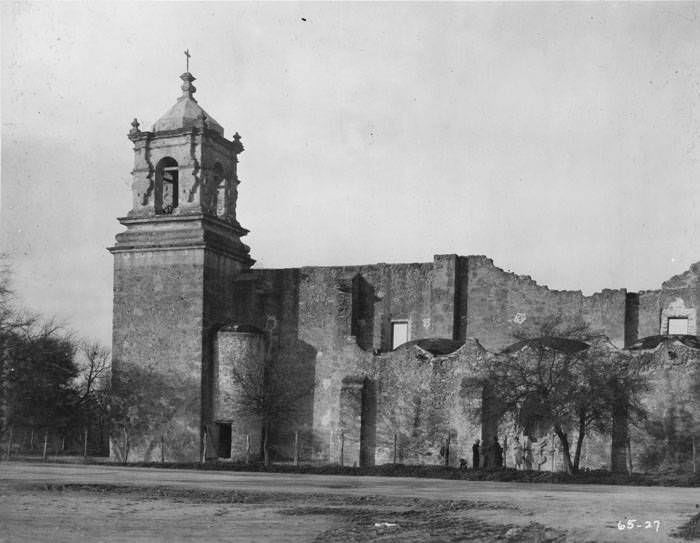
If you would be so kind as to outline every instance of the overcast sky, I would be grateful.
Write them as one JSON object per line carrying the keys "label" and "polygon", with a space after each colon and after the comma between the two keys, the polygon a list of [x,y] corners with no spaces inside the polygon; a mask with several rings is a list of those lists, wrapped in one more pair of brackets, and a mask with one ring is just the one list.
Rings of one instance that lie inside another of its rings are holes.
{"label": "overcast sky", "polygon": [[700,5],[691,3],[382,4],[108,3],[4,3],[2,10],[2,246],[14,265],[16,291],[28,308],[63,319],[81,335],[111,342],[112,257],[106,250],[122,227],[115,220],[130,208],[132,146],[126,136],[134,116],[147,128],[177,100],[188,47],[199,102],[225,129],[228,137],[238,130],[247,149],[241,156],[238,219],[252,233],[245,239],[260,267],[431,261],[434,253],[487,254],[502,268],[529,275],[552,288],[592,292],[605,288],[652,289],[700,259],[698,220],[700,164]]}

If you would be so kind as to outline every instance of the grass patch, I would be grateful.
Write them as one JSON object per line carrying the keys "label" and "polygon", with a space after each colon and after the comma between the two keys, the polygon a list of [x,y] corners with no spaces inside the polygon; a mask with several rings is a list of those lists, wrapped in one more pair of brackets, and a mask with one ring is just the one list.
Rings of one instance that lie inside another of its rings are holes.
{"label": "grass patch", "polygon": [[157,487],[130,485],[78,483],[31,483],[15,482],[5,486],[22,491],[73,492],[85,492],[95,494],[106,494],[121,495],[144,499],[168,499],[180,502],[220,504],[264,504],[268,503],[285,504],[298,504],[321,503],[323,507],[405,507],[426,509],[435,508],[437,503],[441,509],[447,511],[488,510],[518,510],[514,505],[492,501],[462,500],[438,500],[414,497],[400,497],[369,495],[348,495],[319,493],[263,492],[228,490],[208,490],[192,488],[161,486]]}
{"label": "grass patch", "polygon": [[683,525],[674,533],[672,535],[679,538],[686,540],[700,540],[700,512],[691,518],[687,523]]}
{"label": "grass patch", "polygon": [[526,471],[511,469],[502,469],[462,470],[446,466],[389,464],[361,468],[333,465],[301,465],[275,464],[266,467],[262,464],[239,464],[227,462],[209,462],[205,464],[195,463],[136,463],[128,465],[143,467],[158,467],[176,469],[186,469],[304,474],[409,477],[480,481],[576,484],[595,484],[618,485],[700,487],[700,474],[684,473],[633,474],[615,473],[603,470],[583,471],[572,475],[562,472]]}
{"label": "grass patch", "polygon": [[[582,471],[572,475],[563,472],[533,471],[526,471],[511,469],[493,469],[465,470],[437,465],[419,465],[387,464],[361,468],[332,464],[318,465],[304,464],[297,466],[289,464],[273,464],[265,467],[263,463],[239,463],[210,461],[204,464],[196,462],[181,463],[137,462],[126,464],[117,464],[113,462],[93,459],[89,459],[86,463],[96,465],[117,465],[127,467],[138,467],[216,471],[284,473],[290,474],[344,475],[365,476],[411,477],[458,480],[537,483],[623,485],[646,486],[700,487],[700,474],[677,472],[651,473],[614,473],[603,470]],[[21,461],[32,461],[25,457]]]}

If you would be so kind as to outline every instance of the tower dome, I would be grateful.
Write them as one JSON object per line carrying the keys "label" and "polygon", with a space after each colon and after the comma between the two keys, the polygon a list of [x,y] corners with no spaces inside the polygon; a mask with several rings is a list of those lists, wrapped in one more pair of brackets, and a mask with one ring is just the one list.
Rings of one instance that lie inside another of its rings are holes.
{"label": "tower dome", "polygon": [[180,77],[183,81],[181,88],[183,93],[172,107],[161,117],[156,122],[153,127],[153,132],[158,132],[185,129],[189,129],[195,126],[200,126],[203,119],[207,128],[214,131],[223,137],[224,131],[222,126],[210,116],[206,112],[197,102],[193,95],[196,91],[195,87],[192,83],[196,78],[189,72],[185,72]]}

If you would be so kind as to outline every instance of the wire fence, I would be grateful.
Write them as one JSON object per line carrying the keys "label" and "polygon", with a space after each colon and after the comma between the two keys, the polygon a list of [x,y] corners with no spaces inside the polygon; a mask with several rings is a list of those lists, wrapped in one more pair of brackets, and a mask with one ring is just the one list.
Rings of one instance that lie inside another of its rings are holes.
{"label": "wire fence", "polygon": [[109,444],[107,432],[98,425],[88,425],[59,429],[17,425],[12,425],[0,432],[0,460],[8,460],[14,457],[40,457],[45,460],[51,457],[109,457]]}

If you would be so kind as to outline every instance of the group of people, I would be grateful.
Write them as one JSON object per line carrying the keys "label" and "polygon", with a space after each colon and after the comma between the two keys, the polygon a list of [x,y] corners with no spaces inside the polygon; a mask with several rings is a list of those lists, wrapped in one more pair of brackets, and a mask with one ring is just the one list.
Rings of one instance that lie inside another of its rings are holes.
{"label": "group of people", "polygon": [[[540,470],[547,461],[546,448],[550,440],[546,439],[539,440],[537,450],[533,450],[533,443],[526,434],[522,443],[518,436],[514,437],[513,451],[514,467],[518,470]],[[472,447],[472,469],[485,468],[503,468],[507,440],[504,440],[504,447],[499,442],[495,435],[493,442],[490,446],[482,444],[478,438]],[[465,459],[460,462],[462,468],[468,467]],[[552,450],[552,455],[556,452]]]}
{"label": "group of people", "polygon": [[525,469],[526,470],[532,470],[534,458],[533,457],[532,444],[528,436],[525,436],[524,441],[524,445],[521,443],[518,436],[515,437],[514,452],[515,466],[517,470]]}
{"label": "group of people", "polygon": [[491,467],[500,468],[504,467],[504,448],[500,444],[497,436],[494,436],[494,440],[490,447],[488,446],[482,446],[478,438],[472,447],[472,465],[473,469],[477,469],[480,467],[487,468]]}

